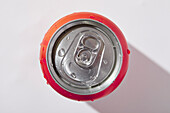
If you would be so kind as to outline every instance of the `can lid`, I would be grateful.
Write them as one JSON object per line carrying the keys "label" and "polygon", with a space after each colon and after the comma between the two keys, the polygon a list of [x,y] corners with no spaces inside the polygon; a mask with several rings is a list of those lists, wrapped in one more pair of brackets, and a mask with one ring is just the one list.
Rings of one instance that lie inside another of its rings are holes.
{"label": "can lid", "polygon": [[89,19],[80,19],[72,21],[67,23],[57,30],[51,39],[48,45],[47,50],[47,65],[52,77],[61,87],[70,92],[81,95],[85,95],[94,94],[103,90],[107,88],[116,78],[119,73],[122,63],[122,51],[121,46],[118,39],[114,33],[105,25],[97,21]]}

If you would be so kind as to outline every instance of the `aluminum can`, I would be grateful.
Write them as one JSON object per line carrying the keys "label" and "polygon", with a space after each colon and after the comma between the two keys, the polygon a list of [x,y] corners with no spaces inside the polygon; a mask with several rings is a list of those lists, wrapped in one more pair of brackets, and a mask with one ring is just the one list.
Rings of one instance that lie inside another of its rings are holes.
{"label": "aluminum can", "polygon": [[95,13],[85,12],[78,12],[66,16],[62,18],[52,25],[46,34],[41,44],[40,55],[40,62],[43,73],[46,80],[49,85],[56,91],[62,95],[66,97],[74,100],[83,101],[92,101],[99,98],[103,97],[109,94],[116,89],[116,87],[120,84],[126,73],[128,68],[129,54],[130,52],[128,48],[127,43],[124,36],[119,28],[110,20],[105,17]]}

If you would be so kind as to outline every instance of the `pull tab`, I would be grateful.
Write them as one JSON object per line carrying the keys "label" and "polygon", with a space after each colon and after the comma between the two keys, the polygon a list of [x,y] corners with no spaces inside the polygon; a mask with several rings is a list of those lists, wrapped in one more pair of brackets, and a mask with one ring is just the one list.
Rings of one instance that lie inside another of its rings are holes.
{"label": "pull tab", "polygon": [[[104,44],[102,40],[100,35],[93,31],[83,31],[77,35],[76,36],[73,41],[65,55],[62,61],[62,66],[63,70],[67,76],[68,75],[71,79],[82,82],[86,84],[92,82],[98,76],[101,65],[100,66],[103,57],[102,53],[104,52]],[[71,75],[75,74],[74,75],[74,76]]]}
{"label": "pull tab", "polygon": [[95,38],[93,34],[95,33],[85,32],[87,33],[84,33],[80,40],[78,45],[76,49],[75,56],[75,60],[77,64],[83,68],[87,68],[91,66],[92,66],[95,61],[101,46],[101,41],[99,39]]}

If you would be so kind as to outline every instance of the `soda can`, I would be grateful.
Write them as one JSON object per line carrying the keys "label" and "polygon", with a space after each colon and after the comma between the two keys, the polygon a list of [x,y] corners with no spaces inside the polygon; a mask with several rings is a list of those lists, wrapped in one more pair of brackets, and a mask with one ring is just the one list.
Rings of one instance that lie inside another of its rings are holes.
{"label": "soda can", "polygon": [[120,84],[126,73],[128,68],[129,55],[130,51],[129,51],[127,43],[124,36],[121,31],[112,21],[101,15],[95,13],[85,12],[78,12],[66,16],[60,19],[55,23],[51,27],[46,34],[41,44],[40,53],[40,62],[43,74],[49,85],[56,91],[60,94],[66,97],[74,100],[83,101],[92,101],[105,96],[109,94],[116,89],[116,87]]}

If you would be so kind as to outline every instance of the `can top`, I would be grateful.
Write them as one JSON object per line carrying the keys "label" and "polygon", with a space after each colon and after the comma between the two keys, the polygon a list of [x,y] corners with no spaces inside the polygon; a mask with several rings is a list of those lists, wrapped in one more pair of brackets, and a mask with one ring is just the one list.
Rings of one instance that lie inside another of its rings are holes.
{"label": "can top", "polygon": [[70,92],[81,95],[85,95],[94,94],[103,90],[107,88],[116,78],[121,68],[122,62],[122,49],[119,41],[116,35],[105,25],[97,21],[89,19],[78,19],[73,21],[68,22],[58,29],[52,37],[48,45],[46,54],[47,58],[47,65],[52,77],[61,87]]}

